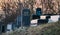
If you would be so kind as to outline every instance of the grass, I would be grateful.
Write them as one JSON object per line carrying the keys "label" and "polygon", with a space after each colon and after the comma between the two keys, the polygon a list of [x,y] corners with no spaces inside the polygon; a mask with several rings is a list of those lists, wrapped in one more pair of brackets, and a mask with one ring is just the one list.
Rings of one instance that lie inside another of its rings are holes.
{"label": "grass", "polygon": [[14,31],[11,33],[8,34],[11,35],[60,35],[60,21],[57,22],[53,23],[50,23],[44,24],[34,27],[30,27],[27,29],[22,30]]}

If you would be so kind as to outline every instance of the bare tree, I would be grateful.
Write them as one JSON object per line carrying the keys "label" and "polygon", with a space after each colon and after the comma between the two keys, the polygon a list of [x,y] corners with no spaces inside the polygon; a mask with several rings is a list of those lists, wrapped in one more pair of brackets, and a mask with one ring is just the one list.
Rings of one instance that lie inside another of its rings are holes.
{"label": "bare tree", "polygon": [[[5,5],[2,5],[2,8],[5,14],[5,17],[7,18],[3,19],[4,23],[8,23],[9,22],[14,21],[17,15],[17,6],[15,2],[13,3],[3,3]],[[11,6],[10,4],[11,4],[13,5]]]}
{"label": "bare tree", "polygon": [[53,1],[55,0],[42,0],[42,7],[44,12],[42,13],[49,14],[57,14],[56,11],[57,8],[56,7],[55,3]]}
{"label": "bare tree", "polygon": [[58,14],[60,14],[60,2],[56,2],[58,3]]}

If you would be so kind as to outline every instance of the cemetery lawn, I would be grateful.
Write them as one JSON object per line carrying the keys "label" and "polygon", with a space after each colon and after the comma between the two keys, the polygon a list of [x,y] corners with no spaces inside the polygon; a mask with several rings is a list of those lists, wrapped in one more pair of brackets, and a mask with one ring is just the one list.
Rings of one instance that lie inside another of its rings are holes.
{"label": "cemetery lawn", "polygon": [[[56,22],[50,23],[40,25],[33,27],[29,27],[25,29],[22,30],[22,29],[14,31],[8,34],[9,35],[60,35],[60,21]],[[4,33],[4,35],[5,35],[5,34]]]}

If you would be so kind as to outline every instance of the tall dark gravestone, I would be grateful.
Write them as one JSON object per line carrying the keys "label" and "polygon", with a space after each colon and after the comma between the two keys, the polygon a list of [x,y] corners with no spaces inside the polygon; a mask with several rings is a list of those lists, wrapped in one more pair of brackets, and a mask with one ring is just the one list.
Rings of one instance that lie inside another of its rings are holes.
{"label": "tall dark gravestone", "polygon": [[42,13],[41,8],[37,8],[36,11],[36,15],[38,15],[38,16],[42,15]]}
{"label": "tall dark gravestone", "polygon": [[22,18],[22,22],[23,24],[21,25],[26,26],[30,26],[30,9],[23,9],[22,14],[23,15]]}

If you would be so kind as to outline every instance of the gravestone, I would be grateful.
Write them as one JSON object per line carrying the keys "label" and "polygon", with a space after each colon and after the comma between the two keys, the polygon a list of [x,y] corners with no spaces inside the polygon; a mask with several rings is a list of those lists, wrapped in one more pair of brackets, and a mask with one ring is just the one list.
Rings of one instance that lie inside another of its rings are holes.
{"label": "gravestone", "polygon": [[[45,14],[46,18],[42,17],[44,19],[39,19],[37,24],[39,25],[42,24],[48,23],[48,22],[50,18],[50,16],[46,16]],[[40,18],[41,18],[41,17],[40,16]]]}
{"label": "gravestone", "polygon": [[60,20],[60,14],[59,16],[59,22]]}
{"label": "gravestone", "polygon": [[36,15],[32,15],[32,19],[40,19],[40,16]]}
{"label": "gravestone", "polygon": [[28,8],[24,9],[23,8],[22,15],[22,20],[23,24],[21,25],[26,26],[30,26],[30,9],[26,9]]}
{"label": "gravestone", "polygon": [[37,8],[36,11],[36,15],[38,15],[38,16],[42,15],[42,13],[41,8]]}
{"label": "gravestone", "polygon": [[0,22],[0,33],[5,33],[7,29],[7,25],[2,22]]}
{"label": "gravestone", "polygon": [[1,32],[4,33],[5,33],[7,29],[7,25],[4,25],[4,24],[0,27],[2,28]]}

